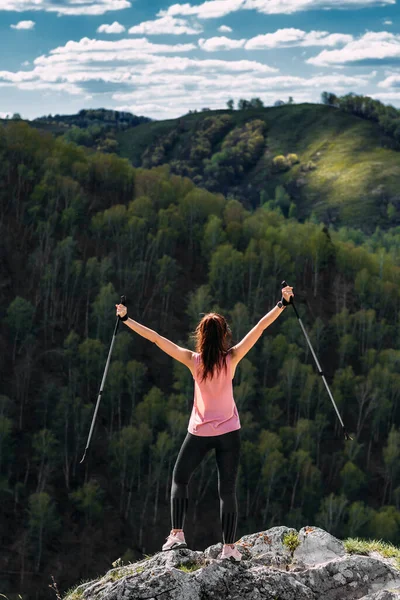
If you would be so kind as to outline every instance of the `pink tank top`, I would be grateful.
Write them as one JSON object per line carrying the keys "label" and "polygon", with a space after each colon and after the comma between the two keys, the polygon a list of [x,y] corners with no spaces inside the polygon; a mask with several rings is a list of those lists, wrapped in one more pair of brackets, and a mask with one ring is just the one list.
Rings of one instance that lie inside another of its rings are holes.
{"label": "pink tank top", "polygon": [[194,359],[195,363],[194,370],[194,380],[195,384],[194,397],[194,403],[188,427],[188,430],[191,434],[199,436],[216,436],[240,429],[241,426],[237,409],[234,399],[230,365],[231,361],[230,353],[227,356],[227,368],[215,373],[212,379],[208,378],[201,382],[200,358],[200,354],[194,353]]}

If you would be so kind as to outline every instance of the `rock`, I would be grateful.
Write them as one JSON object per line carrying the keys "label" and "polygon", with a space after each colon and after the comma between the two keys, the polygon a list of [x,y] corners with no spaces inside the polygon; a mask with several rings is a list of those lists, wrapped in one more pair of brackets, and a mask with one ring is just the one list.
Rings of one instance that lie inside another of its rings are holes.
{"label": "rock", "polygon": [[322,598],[326,600],[357,600],[364,595],[379,590],[400,585],[400,572],[384,562],[367,556],[355,555],[348,555],[327,562],[294,574],[297,579],[307,587],[312,590],[316,598]]}
{"label": "rock", "polygon": [[237,543],[244,556],[254,562],[283,569],[292,562],[292,556],[288,548],[284,545],[283,540],[288,533],[298,533],[295,529],[282,526],[278,526],[262,532],[244,536]]}
{"label": "rock", "polygon": [[[64,600],[72,600],[78,597],[84,600],[391,600],[400,599],[400,572],[391,563],[379,556],[349,555],[340,541],[321,529],[314,527],[303,528],[300,532],[286,527],[275,527],[265,531],[242,537],[237,544],[242,556],[242,561],[238,563],[218,559],[223,545],[217,544],[208,548],[203,552],[186,549],[159,553],[148,559],[112,569],[101,579],[80,586]],[[298,536],[299,546],[292,552],[285,546],[284,539],[289,532],[293,541]]]}
{"label": "rock", "polygon": [[334,559],[344,556],[346,553],[343,543],[336,538],[325,531],[317,527],[303,527],[299,533],[300,546],[294,552],[293,558],[300,563],[310,566],[321,564]]}

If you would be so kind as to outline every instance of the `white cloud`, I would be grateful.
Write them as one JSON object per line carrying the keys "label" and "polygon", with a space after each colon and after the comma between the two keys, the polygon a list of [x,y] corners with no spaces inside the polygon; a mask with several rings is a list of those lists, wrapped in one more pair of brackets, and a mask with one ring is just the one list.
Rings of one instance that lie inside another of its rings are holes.
{"label": "white cloud", "polygon": [[219,37],[214,37],[207,39],[199,39],[199,47],[208,52],[212,52],[228,50],[235,49],[243,47],[246,41],[245,39],[237,40],[230,39],[224,36]]}
{"label": "white cloud", "polygon": [[190,3],[180,4],[174,4],[167,9],[159,12],[160,17],[166,15],[175,16],[182,15],[187,16],[191,15],[196,16],[201,19],[205,19],[223,17],[231,13],[244,9],[250,10],[252,9],[265,14],[290,14],[301,11],[320,9],[338,9],[365,8],[373,6],[377,6],[392,5],[396,4],[396,0],[208,0],[198,5],[191,5]]}
{"label": "white cloud", "polygon": [[382,62],[391,62],[395,60],[400,62],[400,35],[387,32],[368,32],[360,38],[345,45],[342,49],[336,50],[324,50],[318,55],[307,60],[307,63],[319,66],[362,64],[363,63],[368,64]]}
{"label": "white cloud", "polygon": [[306,32],[298,29],[290,28],[277,30],[273,33],[263,35],[259,35],[247,41],[245,48],[249,50],[254,49],[265,49],[281,47],[310,46],[334,46],[340,44],[345,44],[350,42],[354,39],[351,35],[339,34],[336,33],[332,34],[322,31],[314,31]]}
{"label": "white cloud", "polygon": [[400,88],[400,74],[394,74],[389,76],[384,80],[380,82],[379,82],[378,86],[382,88]]}
{"label": "white cloud", "polygon": [[97,32],[99,33],[114,34],[119,34],[125,31],[125,27],[123,25],[116,21],[115,21],[111,24],[102,24],[102,25],[98,27]]}
{"label": "white cloud", "polygon": [[393,21],[389,20],[385,20],[384,19],[383,24],[388,25],[393,25]]}
{"label": "white cloud", "polygon": [[254,9],[265,14],[290,14],[301,11],[322,9],[326,10],[335,9],[360,9],[375,6],[392,5],[396,4],[396,0],[245,0],[245,4],[244,8],[249,9]]}
{"label": "white cloud", "polygon": [[131,2],[127,0],[35,0],[0,0],[0,11],[8,11],[19,12],[36,11],[53,12],[60,16],[65,15],[102,15],[109,11],[122,10],[131,7]]}
{"label": "white cloud", "polygon": [[380,92],[372,94],[370,94],[371,97],[382,102],[387,104],[387,103],[391,104],[393,102],[400,102],[400,92],[393,91],[391,92],[386,92],[382,93]]}
{"label": "white cloud", "polygon": [[298,29],[290,28],[277,30],[273,33],[263,35],[259,35],[247,41],[244,39],[236,40],[222,36],[199,40],[199,45],[204,51],[212,52],[242,48],[249,50],[260,49],[285,48],[303,46],[303,47],[320,46],[333,46],[341,44],[346,44],[352,41],[353,37],[349,35],[319,31],[306,32]]}
{"label": "white cloud", "polygon": [[7,112],[0,112],[0,119],[6,119],[7,117],[11,117],[11,113]]}
{"label": "white cloud", "polygon": [[51,50],[50,55],[39,57],[33,62],[36,64],[47,64],[55,62],[67,61],[69,56],[72,60],[80,60],[83,62],[90,58],[90,62],[99,61],[105,61],[130,59],[132,54],[139,52],[145,53],[146,55],[168,53],[184,53],[192,50],[197,47],[193,44],[177,44],[173,45],[163,44],[156,44],[149,42],[146,38],[126,39],[115,41],[98,40],[96,39],[82,38],[79,42],[69,41],[63,46]]}
{"label": "white cloud", "polygon": [[186,34],[192,35],[201,33],[203,30],[202,26],[198,24],[190,25],[186,19],[180,19],[168,15],[152,21],[147,21],[132,27],[128,30],[130,34],[143,34],[148,35],[171,34],[177,35]]}
{"label": "white cloud", "polygon": [[231,27],[225,25],[221,25],[218,29],[219,32],[224,33],[231,33],[233,31]]}
{"label": "white cloud", "polygon": [[311,78],[281,75],[277,69],[258,61],[242,60],[200,59],[186,53],[198,47],[193,44],[153,44],[147,38],[112,40],[84,39],[77,42],[71,41],[35,59],[31,68],[18,71],[0,71],[0,86],[14,86],[21,90],[38,90],[49,93],[74,95],[82,100],[90,94],[94,97],[98,94],[107,94],[113,108],[125,106],[134,112],[160,118],[178,116],[192,109],[224,107],[229,97],[236,101],[241,97],[259,97],[266,103],[272,104],[277,98],[294,97],[296,101],[312,101],[324,89],[334,89],[338,92],[354,89],[365,89],[371,76],[348,76],[341,73],[318,74]]}
{"label": "white cloud", "polygon": [[202,19],[215,18],[223,17],[244,7],[245,0],[209,0],[199,5],[192,6],[190,3],[182,4],[175,4],[171,6],[166,10],[159,11],[159,16],[164,16],[168,15],[173,16],[181,15],[186,16],[192,15]]}
{"label": "white cloud", "polygon": [[16,24],[12,24],[9,26],[13,29],[20,30],[30,30],[34,28],[35,26],[35,22],[31,20],[22,20],[24,21],[20,21]]}

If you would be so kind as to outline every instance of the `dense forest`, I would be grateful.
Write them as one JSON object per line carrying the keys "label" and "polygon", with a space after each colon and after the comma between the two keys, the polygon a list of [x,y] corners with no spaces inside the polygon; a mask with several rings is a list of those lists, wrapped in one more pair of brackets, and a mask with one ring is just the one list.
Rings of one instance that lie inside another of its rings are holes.
{"label": "dense forest", "polygon": [[[181,345],[192,346],[191,334],[202,312],[216,309],[227,316],[237,341],[279,300],[282,278],[294,286],[297,304],[353,442],[344,441],[337,417],[314,365],[294,312],[290,308],[271,326],[239,366],[235,378],[235,396],[242,422],[242,452],[239,481],[239,536],[280,524],[290,526],[318,525],[338,536],[376,537],[400,544],[400,378],[399,321],[400,227],[378,228],[370,235],[356,228],[327,226],[314,214],[300,222],[296,217],[296,201],[287,209],[261,192],[256,207],[194,185],[190,178],[177,176],[167,164],[147,170],[113,154],[94,151],[21,122],[0,125],[0,373],[0,470],[1,516],[0,593],[12,600],[44,600],[55,596],[49,586],[53,575],[60,590],[105,571],[118,556],[130,561],[159,549],[170,528],[168,498],[174,461],[185,434],[193,397],[191,372],[121,325],[87,461],[80,464],[115,322],[115,303],[126,293],[130,315]],[[210,455],[193,478],[186,536],[191,547],[201,549],[219,540],[215,461]],[[240,132],[231,127],[223,152],[234,153],[243,135],[256,139],[265,135],[264,125],[243,120]],[[213,162],[213,177],[235,177],[221,158]],[[299,112],[298,106],[269,109]],[[343,115],[331,107],[320,107],[331,114]]]}

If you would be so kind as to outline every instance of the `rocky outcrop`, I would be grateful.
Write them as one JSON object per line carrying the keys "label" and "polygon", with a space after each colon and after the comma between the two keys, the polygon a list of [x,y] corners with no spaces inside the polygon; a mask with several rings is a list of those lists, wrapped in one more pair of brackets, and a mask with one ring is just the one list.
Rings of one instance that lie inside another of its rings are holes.
{"label": "rocky outcrop", "polygon": [[321,529],[314,527],[305,527],[299,531],[281,526],[241,538],[237,544],[243,558],[240,563],[220,560],[221,544],[209,547],[203,552],[184,549],[157,554],[148,559],[110,570],[102,579],[80,586],[64,600],[153,600],[389,600],[400,599],[400,572],[390,561],[377,554],[370,556],[347,554],[342,542]]}

